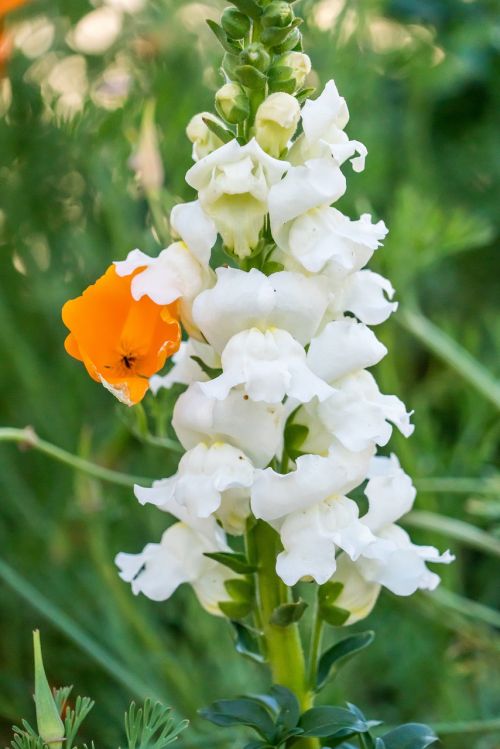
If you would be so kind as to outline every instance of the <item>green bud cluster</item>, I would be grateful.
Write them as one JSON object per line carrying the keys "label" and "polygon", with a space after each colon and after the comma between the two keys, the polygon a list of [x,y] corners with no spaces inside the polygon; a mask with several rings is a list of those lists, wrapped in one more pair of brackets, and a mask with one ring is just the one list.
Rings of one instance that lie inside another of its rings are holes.
{"label": "green bud cluster", "polygon": [[216,92],[216,111],[229,126],[236,125],[241,139],[249,135],[259,104],[270,94],[280,92],[294,95],[300,100],[311,91],[303,89],[305,80],[311,68],[310,60],[302,51],[301,19],[296,17],[291,2],[284,0],[233,0],[233,7],[227,7],[222,13],[220,25],[211,20],[206,21],[225,50],[221,70],[227,82]]}

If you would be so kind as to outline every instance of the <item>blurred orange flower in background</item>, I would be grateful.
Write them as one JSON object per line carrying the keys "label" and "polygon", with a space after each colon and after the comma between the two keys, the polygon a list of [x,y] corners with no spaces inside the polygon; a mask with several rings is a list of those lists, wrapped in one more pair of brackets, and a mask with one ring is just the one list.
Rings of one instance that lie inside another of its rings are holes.
{"label": "blurred orange flower in background", "polygon": [[164,306],[157,305],[146,295],[136,302],[131,295],[131,284],[133,277],[144,269],[139,267],[132,275],[119,277],[113,264],[97,282],[86,289],[80,297],[67,301],[62,310],[63,321],[70,331],[65,343],[66,352],[84,364],[91,377],[105,386],[121,401],[130,406],[140,402],[149,388],[149,378],[163,367],[168,357],[178,350],[181,339],[181,329],[178,320],[177,303]]}
{"label": "blurred orange flower in background", "polygon": [[26,4],[30,0],[0,0],[0,78],[4,77],[6,65],[10,57],[12,50],[12,43],[10,35],[6,31],[4,27],[4,17],[10,12]]}

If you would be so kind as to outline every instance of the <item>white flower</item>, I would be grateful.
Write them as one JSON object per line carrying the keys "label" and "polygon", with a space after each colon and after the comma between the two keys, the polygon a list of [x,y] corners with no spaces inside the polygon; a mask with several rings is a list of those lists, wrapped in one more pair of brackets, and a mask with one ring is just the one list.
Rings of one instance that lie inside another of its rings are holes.
{"label": "white flower", "polygon": [[378,274],[368,270],[361,270],[349,276],[342,284],[335,295],[331,307],[332,314],[337,315],[347,311],[353,312],[359,320],[369,325],[376,325],[385,321],[398,307],[398,303],[389,301],[393,298],[395,291],[389,280]]}
{"label": "white flower", "polygon": [[294,512],[304,510],[332,496],[345,494],[361,483],[366,476],[369,464],[374,451],[370,449],[359,453],[352,453],[346,450],[340,445],[334,445],[327,457],[307,454],[297,458],[295,471],[285,474],[280,474],[270,468],[256,472],[251,492],[251,505],[254,516],[269,521],[279,520]]}
{"label": "white flower", "polygon": [[202,442],[185,453],[180,460],[176,474],[168,478],[155,481],[152,488],[135,487],[135,493],[141,504],[150,503],[165,511],[179,513],[178,505],[185,507],[188,514],[198,518],[207,518],[219,510],[225,492],[234,489],[248,489],[253,481],[254,469],[250,461],[244,453],[228,444],[218,443],[208,446]]}
{"label": "white flower", "polygon": [[277,573],[287,585],[295,585],[301,578],[311,577],[320,585],[328,581],[336,569],[335,555],[337,547],[344,550],[352,559],[357,559],[363,549],[373,541],[374,537],[367,527],[358,520],[359,510],[356,502],[344,496],[339,495],[330,497],[307,509],[290,514],[285,519],[280,528],[280,536],[285,550],[278,555],[276,569]]}
{"label": "white flower", "polygon": [[85,54],[100,55],[106,52],[116,41],[122,29],[123,21],[123,14],[116,8],[103,6],[84,15],[68,35],[68,41],[71,47]]}
{"label": "white flower", "polygon": [[285,92],[276,92],[267,97],[258,108],[255,118],[255,138],[264,151],[274,157],[278,158],[286,148],[288,143],[295,133],[300,117],[300,106],[296,98]]}
{"label": "white flower", "polygon": [[381,588],[380,584],[367,581],[362,575],[358,564],[352,561],[347,554],[343,553],[336,558],[337,565],[332,581],[343,584],[343,588],[334,605],[350,612],[349,618],[344,622],[343,626],[349,626],[367,617],[371,612],[378,598]]}
{"label": "white flower", "polygon": [[332,383],[348,375],[376,364],[386,355],[387,349],[376,337],[374,333],[365,324],[358,322],[352,318],[344,318],[328,323],[320,334],[311,341],[307,356],[308,364],[312,371],[327,382]]}
{"label": "white flower", "polygon": [[186,129],[187,136],[193,145],[192,152],[192,157],[194,161],[198,161],[222,146],[223,142],[220,139],[206,124],[204,120],[210,120],[225,129],[225,125],[221,119],[208,112],[202,112],[194,116],[190,121]]}
{"label": "white flower", "polygon": [[377,540],[366,548],[356,563],[359,573],[369,582],[385,586],[397,595],[406,596],[413,594],[417,589],[435,590],[440,581],[439,576],[427,569],[425,562],[450,563],[454,558],[448,551],[441,555],[435,547],[414,545],[406,531],[393,523],[398,520],[412,508],[416,493],[411,481],[400,467],[396,457],[392,454],[390,458],[375,458],[372,462],[369,481],[365,490],[369,503],[368,513],[360,520],[376,535]]}
{"label": "white flower", "polygon": [[278,66],[290,68],[298,90],[303,86],[303,85],[307,76],[311,73],[312,65],[309,56],[301,52],[293,51],[287,53],[278,59]]}
{"label": "white flower", "polygon": [[382,220],[373,225],[370,214],[363,214],[359,220],[352,221],[333,207],[322,206],[311,210],[301,215],[291,223],[287,239],[287,246],[281,246],[290,252],[302,265],[306,270],[313,273],[323,271],[334,281],[338,282],[354,271],[360,270],[370,259],[375,249],[379,247],[388,230]]}
{"label": "white flower", "polygon": [[218,606],[219,602],[230,600],[224,586],[225,582],[236,575],[227,568],[203,555],[205,552],[228,551],[229,548],[220,534],[212,532],[202,533],[181,522],[173,525],[164,532],[160,543],[149,544],[138,554],[119,553],[116,557],[115,561],[120,570],[120,577],[131,584],[134,595],[142,593],[154,601],[167,600],[182,583],[190,583],[203,607],[212,614],[222,615]]}
{"label": "white flower", "polygon": [[234,139],[197,162],[187,173],[185,181],[199,192],[199,199],[204,210],[213,219],[226,246],[241,258],[248,256],[257,244],[267,211],[267,202],[270,187],[279,181],[289,166],[287,162],[276,160],[265,153],[254,139],[243,147]]}
{"label": "white flower", "polygon": [[326,85],[321,95],[316,100],[307,100],[302,110],[303,134],[297,141],[290,153],[290,159],[294,164],[301,163],[309,159],[331,154],[339,166],[357,153],[357,157],[351,159],[352,168],[359,173],[364,169],[367,149],[360,141],[350,140],[344,131],[349,119],[349,112],[344,98],[340,96],[332,79]]}
{"label": "white flower", "polygon": [[186,450],[196,446],[200,442],[225,442],[243,451],[257,467],[266,466],[274,456],[281,453],[284,422],[286,418],[286,412],[282,404],[273,405],[252,402],[242,390],[236,388],[230,392],[225,400],[221,401],[206,396],[201,389],[200,384],[193,384],[177,400],[173,414],[172,424],[181,443]]}
{"label": "white flower", "polygon": [[220,359],[209,345],[191,338],[187,341],[181,342],[179,349],[172,357],[173,365],[166,375],[155,375],[149,379],[150,388],[154,395],[162,388],[169,388],[176,384],[180,384],[189,385],[194,382],[200,382],[210,379],[193,357],[201,359],[208,367],[215,368],[220,368]]}
{"label": "white flower", "polygon": [[304,166],[291,167],[283,179],[272,187],[269,194],[269,211],[272,233],[278,247],[286,249],[289,245],[289,234],[294,220],[309,210],[323,206],[328,206],[340,198],[346,190],[346,180],[339,168],[330,157],[310,160]]}
{"label": "white flower", "polygon": [[223,401],[232,387],[242,384],[246,392],[252,400],[270,403],[280,403],[286,394],[304,404],[316,396],[322,401],[332,393],[332,388],[312,372],[307,366],[305,349],[285,330],[274,329],[263,332],[253,328],[237,334],[230,339],[223,351],[221,358],[223,373],[215,379],[200,385],[201,389],[208,395]]}
{"label": "white flower", "polygon": [[[118,276],[125,276],[135,273],[131,285],[131,292],[134,299],[139,300],[146,295],[159,305],[168,305],[180,299],[181,320],[184,326],[191,335],[197,335],[197,330],[193,323],[191,309],[193,301],[198,294],[213,282],[214,274],[208,266],[202,265],[184,242],[176,242],[163,250],[157,258],[152,258],[138,249],[131,251],[125,260],[114,263]],[[144,267],[140,273],[135,272]]]}
{"label": "white flower", "polygon": [[363,370],[335,382],[334,391],[330,397],[315,406],[319,418],[328,432],[343,444],[345,448],[354,452],[364,450],[374,443],[381,446],[387,445],[392,433],[391,422],[395,424],[403,435],[407,437],[413,433],[414,429],[410,422],[410,414],[406,412],[404,404],[395,396],[381,394],[374,378],[369,372]]}
{"label": "white flower", "polygon": [[193,202],[181,203],[173,207],[170,216],[170,222],[173,230],[183,241],[202,264],[208,265],[210,259],[211,251],[217,240],[217,231],[215,225],[211,219],[206,215],[198,200]]}
{"label": "white flower", "polygon": [[193,308],[194,319],[207,340],[219,354],[236,333],[255,327],[264,332],[271,328],[279,328],[287,331],[303,345],[307,344],[317,331],[327,308],[329,298],[325,278],[307,278],[298,273],[280,272],[267,276],[255,268],[247,272],[231,268],[218,268],[217,273],[217,282],[214,287],[200,294],[195,301]]}

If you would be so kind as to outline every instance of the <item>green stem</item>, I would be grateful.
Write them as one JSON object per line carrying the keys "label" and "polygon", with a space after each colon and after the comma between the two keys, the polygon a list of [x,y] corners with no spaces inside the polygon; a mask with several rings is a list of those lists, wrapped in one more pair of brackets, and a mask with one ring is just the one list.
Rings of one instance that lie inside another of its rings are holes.
{"label": "green stem", "polygon": [[319,615],[319,607],[317,597],[316,598],[313,614],[312,631],[310,644],[308,670],[308,684],[310,689],[313,689],[316,681],[317,669],[318,661],[321,649],[321,645],[324,625],[323,619]]}
{"label": "green stem", "polygon": [[66,465],[99,479],[119,485],[131,487],[135,484],[151,484],[152,478],[138,477],[108,469],[79,457],[38,437],[32,428],[28,427],[22,429],[5,427],[0,427],[0,442],[16,442],[28,448],[33,448]]}
{"label": "green stem", "polygon": [[[313,694],[308,688],[304,655],[298,624],[294,624],[282,628],[271,623],[271,616],[276,607],[291,600],[290,592],[275,572],[276,558],[278,551],[278,534],[267,524],[260,520],[251,531],[252,539],[251,543],[258,565],[256,576],[256,587],[258,618],[265,644],[265,650],[274,683],[287,687],[296,695],[302,710],[306,710],[313,705]],[[319,742],[315,739],[302,739],[294,743],[294,749],[319,749]]]}

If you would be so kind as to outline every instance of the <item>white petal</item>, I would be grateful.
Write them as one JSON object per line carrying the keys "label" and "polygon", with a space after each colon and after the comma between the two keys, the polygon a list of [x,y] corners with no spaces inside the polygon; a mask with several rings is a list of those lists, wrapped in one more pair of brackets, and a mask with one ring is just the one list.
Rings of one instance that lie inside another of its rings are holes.
{"label": "white petal", "polygon": [[336,382],[335,391],[327,400],[317,406],[318,415],[324,425],[347,449],[355,452],[366,449],[372,443],[384,446],[389,440],[393,431],[389,421],[394,422],[407,437],[414,431],[409,421],[410,415],[406,411],[403,403],[395,396],[388,396],[381,394],[372,375],[366,371],[361,371]]}
{"label": "white petal", "polygon": [[340,297],[335,303],[342,311],[348,310],[352,312],[363,322],[369,325],[375,325],[383,322],[399,307],[397,302],[391,303],[386,297],[391,300],[395,292],[390,282],[380,275],[368,270],[362,270],[351,275],[346,281]]}
{"label": "white petal", "polygon": [[416,496],[416,491],[409,476],[402,470],[395,455],[389,457],[374,457],[370,466],[369,480],[364,492],[369,501],[369,510],[362,519],[369,528],[376,533],[380,532],[383,528],[394,523],[411,510]]}
{"label": "white petal", "polygon": [[327,206],[340,198],[346,190],[346,179],[332,158],[321,158],[308,161],[304,166],[292,167],[281,181],[271,188],[269,195],[269,210],[272,234],[278,246],[287,249],[289,240],[290,222],[307,211],[320,206]]}
{"label": "white petal", "polygon": [[217,511],[216,516],[226,533],[233,535],[242,535],[246,529],[246,521],[250,514],[250,503],[249,492],[245,489],[229,489],[221,495],[221,503]]}
{"label": "white petal", "polygon": [[351,272],[361,269],[369,260],[375,249],[379,247],[387,232],[384,222],[380,221],[376,224],[372,224],[370,214],[364,214],[358,221],[352,221],[333,207],[324,206],[310,210],[292,221],[288,237],[288,248],[293,255],[309,272],[320,272],[328,265],[327,275],[338,282]]}
{"label": "white petal", "polygon": [[223,443],[218,443],[210,446],[200,443],[182,456],[175,476],[163,481],[166,499],[163,508],[169,511],[172,506],[172,500],[185,507],[190,515],[201,518],[207,518],[219,509],[223,493],[229,489],[250,487],[253,480],[254,470],[250,461],[242,451]]}
{"label": "white petal", "polygon": [[261,471],[257,471],[251,493],[251,507],[255,516],[268,521],[278,519],[296,511],[308,508],[334,495],[346,493],[359,484],[365,478],[373,450],[368,450],[362,453],[350,453],[339,445],[334,447],[328,457],[307,454],[298,458],[296,462],[296,470],[287,474],[279,474],[270,468]]}
{"label": "white petal", "polygon": [[131,274],[140,267],[148,267],[155,259],[138,249],[134,249],[128,253],[127,258],[122,261],[115,261],[114,264],[116,272],[118,276],[126,276]]}
{"label": "white petal", "polygon": [[187,203],[182,203],[177,205],[172,209],[170,217],[171,226],[202,264],[208,265],[210,258],[211,251],[217,239],[217,232],[214,222],[205,214],[198,200]]}
{"label": "white petal", "polygon": [[270,403],[280,403],[287,394],[300,402],[307,402],[316,396],[322,401],[333,392],[331,387],[309,370],[306,363],[306,354],[304,348],[286,331],[275,329],[264,332],[254,328],[237,334],[230,339],[221,356],[223,372],[220,376],[199,386],[208,395],[223,401],[232,387],[243,385],[245,391],[252,400]]}
{"label": "white petal", "polygon": [[280,272],[267,276],[257,269],[246,272],[231,268],[218,268],[217,273],[217,282],[214,287],[200,294],[193,304],[193,314],[195,322],[214,349],[221,354],[228,341],[238,332],[254,327],[264,330],[273,327],[285,329],[298,341],[304,345],[309,342],[321,323],[328,304],[328,294],[325,279],[307,278],[298,273]]}
{"label": "white petal", "polygon": [[346,318],[330,322],[317,337],[312,340],[308,352],[307,358],[310,369],[324,380],[331,383],[359,370],[375,365],[386,355],[387,349],[367,326],[351,318]]}
{"label": "white petal", "polygon": [[345,554],[340,554],[337,558],[337,567],[331,582],[337,582],[342,583],[343,587],[342,591],[336,600],[335,605],[350,612],[349,618],[345,621],[343,626],[349,626],[367,617],[371,612],[376,602],[381,589],[380,584],[367,581],[360,572],[358,565]]}
{"label": "white petal", "polygon": [[322,93],[316,100],[307,100],[304,105],[302,111],[302,118],[304,134],[309,142],[314,142],[320,139],[327,140],[332,127],[343,130],[349,120],[349,114],[346,102],[344,98],[340,96],[333,80],[329,80],[326,84]]}
{"label": "white petal", "polygon": [[267,465],[275,455],[280,453],[282,447],[283,429],[286,413],[282,404],[272,405],[252,402],[240,389],[232,390],[223,402],[206,396],[202,391],[199,384],[193,384],[178,399],[174,409],[172,424],[181,443],[185,449],[190,449],[200,442],[225,442],[244,451],[254,465],[259,467]]}
{"label": "white petal", "polygon": [[337,143],[329,143],[330,152],[340,166],[348,159],[350,158],[353,170],[358,173],[364,171],[366,157],[368,153],[366,146],[361,142],[354,140],[347,140]]}

